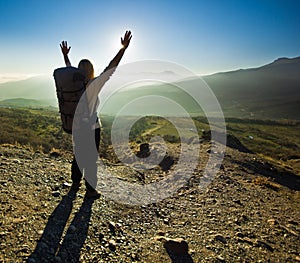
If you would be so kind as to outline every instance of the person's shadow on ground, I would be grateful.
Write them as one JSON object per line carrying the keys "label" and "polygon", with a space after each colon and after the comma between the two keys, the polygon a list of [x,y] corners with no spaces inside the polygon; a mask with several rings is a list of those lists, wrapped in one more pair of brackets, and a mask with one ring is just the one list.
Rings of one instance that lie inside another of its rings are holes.
{"label": "person's shadow on ground", "polygon": [[80,209],[76,214],[69,227],[62,241],[62,236],[73,207],[73,202],[76,196],[76,191],[71,191],[63,197],[61,201],[50,216],[42,235],[38,242],[34,251],[28,258],[28,262],[79,262],[80,251],[84,243],[87,236],[90,218],[91,216],[91,210],[94,199],[86,198],[85,197]]}

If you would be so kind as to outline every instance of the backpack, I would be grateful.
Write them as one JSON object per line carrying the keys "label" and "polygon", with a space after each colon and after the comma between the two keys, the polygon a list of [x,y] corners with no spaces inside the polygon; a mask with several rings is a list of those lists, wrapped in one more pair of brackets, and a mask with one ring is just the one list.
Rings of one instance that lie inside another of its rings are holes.
{"label": "backpack", "polygon": [[[57,99],[58,97],[59,111],[61,116],[62,126],[63,130],[68,133],[72,135],[72,130],[74,117],[77,106],[81,98],[85,91],[86,85],[86,76],[84,71],[78,68],[72,67],[65,67],[61,68],[55,69],[53,75],[55,80]],[[84,112],[81,113],[84,115]]]}

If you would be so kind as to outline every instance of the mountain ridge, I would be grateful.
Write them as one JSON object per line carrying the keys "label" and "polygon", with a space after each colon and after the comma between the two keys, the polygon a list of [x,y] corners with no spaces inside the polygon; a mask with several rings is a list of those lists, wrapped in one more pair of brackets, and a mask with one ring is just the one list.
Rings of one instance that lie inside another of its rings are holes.
{"label": "mountain ridge", "polygon": [[[297,110],[300,106],[300,56],[292,58],[281,57],[276,59],[270,63],[256,68],[241,69],[232,71],[215,73],[210,75],[202,76],[202,78],[209,86],[216,96],[224,112],[227,117],[248,117],[278,119],[283,118],[300,120],[300,115]],[[54,80],[50,78],[40,77],[32,77],[26,80],[4,83],[0,84],[0,100],[15,98],[19,98],[43,100],[48,100],[50,106],[57,107],[57,101]],[[174,91],[170,88],[151,87],[145,86],[143,90],[135,89],[135,92],[128,90],[125,97],[123,92],[116,104],[124,103],[124,98],[127,102],[135,98],[137,94],[144,95],[149,95],[155,91],[158,95],[167,95],[172,94],[172,98],[180,103],[183,92]],[[107,111],[114,111],[116,109],[107,107]],[[187,110],[190,111],[195,111],[195,106]],[[181,81],[193,81],[193,79],[184,79]],[[193,89],[197,90],[196,86],[188,85]],[[189,102],[184,103],[189,107]],[[166,73],[171,74],[168,70]]]}
{"label": "mountain ridge", "polygon": [[242,68],[226,71],[222,71],[213,73],[211,74],[201,76],[204,77],[208,77],[220,74],[228,74],[246,71],[254,71],[280,65],[292,63],[300,63],[300,56],[296,56],[298,57],[287,58],[289,57],[280,57],[276,59],[269,63],[259,66],[256,67]]}

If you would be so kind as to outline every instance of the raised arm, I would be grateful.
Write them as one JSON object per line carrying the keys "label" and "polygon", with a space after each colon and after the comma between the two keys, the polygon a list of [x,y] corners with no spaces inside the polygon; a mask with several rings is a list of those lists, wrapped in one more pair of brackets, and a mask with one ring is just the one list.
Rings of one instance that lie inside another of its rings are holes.
{"label": "raised arm", "polygon": [[62,53],[63,53],[65,63],[67,67],[71,67],[71,63],[69,59],[68,54],[71,48],[72,47],[68,47],[67,42],[68,41],[62,41],[60,45]]}
{"label": "raised arm", "polygon": [[121,38],[121,43],[123,47],[121,48],[117,54],[105,69],[100,75],[100,76],[93,79],[89,82],[86,90],[87,92],[87,97],[90,106],[91,112],[95,112],[98,107],[99,99],[98,101],[98,96],[100,91],[105,84],[109,79],[114,72],[116,68],[121,60],[123,56],[125,51],[129,45],[131,40],[132,36],[130,31],[126,31],[124,38]]}
{"label": "raised arm", "polygon": [[126,31],[125,35],[124,33],[124,38],[121,38],[121,41],[122,47],[117,54],[111,61],[108,66],[107,66],[103,72],[103,73],[109,70],[117,67],[123,56],[130,43],[131,37],[132,39],[131,31]]}

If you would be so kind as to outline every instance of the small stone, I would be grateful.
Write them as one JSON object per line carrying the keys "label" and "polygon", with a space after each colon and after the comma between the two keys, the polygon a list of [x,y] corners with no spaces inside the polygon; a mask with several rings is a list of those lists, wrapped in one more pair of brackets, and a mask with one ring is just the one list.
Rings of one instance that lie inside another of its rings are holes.
{"label": "small stone", "polygon": [[57,197],[61,196],[60,195],[60,192],[58,191],[53,191],[52,194],[52,196]]}
{"label": "small stone", "polygon": [[265,248],[270,251],[272,252],[275,250],[271,247],[272,246],[267,243],[263,241],[258,240],[257,242],[256,240],[256,246]]}
{"label": "small stone", "polygon": [[4,232],[0,232],[0,237],[2,237],[8,234],[8,232],[2,231]]}
{"label": "small stone", "polygon": [[220,242],[225,244],[227,242],[226,239],[226,238],[219,234],[218,233],[215,237],[215,241],[216,240]]}
{"label": "small stone", "polygon": [[169,219],[168,218],[164,218],[163,221],[165,224],[169,224]]}
{"label": "small stone", "polygon": [[296,256],[295,260],[299,262],[300,262],[300,256]]}
{"label": "small stone", "polygon": [[274,225],[278,224],[277,220],[275,219],[270,219],[267,221],[270,225]]}
{"label": "small stone", "polygon": [[238,198],[237,200],[233,200],[233,202],[237,204],[242,206],[242,204],[240,200]]}
{"label": "small stone", "polygon": [[59,191],[60,187],[61,186],[57,184],[53,187],[53,191]]}
{"label": "small stone", "polygon": [[243,221],[248,221],[249,220],[248,216],[243,214],[241,218]]}
{"label": "small stone", "polygon": [[238,232],[237,231],[236,236],[242,238],[244,237],[244,234],[240,232]]}
{"label": "small stone", "polygon": [[109,248],[111,251],[115,251],[116,250],[116,246],[117,246],[115,241],[113,240],[109,240]]}
{"label": "small stone", "polygon": [[164,232],[166,231],[160,230],[157,232],[157,236],[165,236],[166,233]]}
{"label": "small stone", "polygon": [[246,243],[250,245],[253,245],[253,241],[248,237],[243,237],[245,238],[238,238],[237,240],[240,242]]}
{"label": "small stone", "polygon": [[64,182],[62,186],[63,188],[67,188],[71,187],[71,184],[66,182]]}
{"label": "small stone", "polygon": [[61,152],[60,154],[59,150],[54,150],[50,152],[49,155],[51,157],[57,158],[57,157],[61,156]]}
{"label": "small stone", "polygon": [[[86,250],[89,251],[93,248],[89,245],[86,245]],[[76,247],[79,247],[77,243],[74,243],[78,246]]]}
{"label": "small stone", "polygon": [[45,232],[43,230],[39,230],[36,232],[40,235],[41,235]]}
{"label": "small stone", "polygon": [[116,229],[121,230],[122,226],[122,224],[120,223],[116,223],[115,225]]}
{"label": "small stone", "polygon": [[288,223],[294,225],[298,225],[298,222],[297,222],[293,220],[288,220]]}
{"label": "small stone", "polygon": [[225,262],[225,259],[220,255],[219,254],[216,258],[218,261]]}
{"label": "small stone", "polygon": [[116,229],[116,225],[113,221],[109,221],[108,226],[109,224],[109,228],[112,233],[115,233]]}

